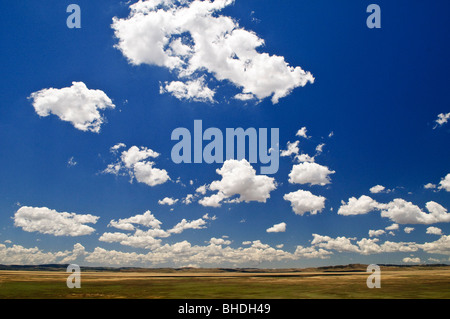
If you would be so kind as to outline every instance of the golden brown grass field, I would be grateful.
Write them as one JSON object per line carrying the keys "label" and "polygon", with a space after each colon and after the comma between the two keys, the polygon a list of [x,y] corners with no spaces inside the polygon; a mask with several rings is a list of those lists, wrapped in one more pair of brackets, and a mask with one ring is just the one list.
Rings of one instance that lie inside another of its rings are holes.
{"label": "golden brown grass field", "polygon": [[4,270],[0,271],[0,299],[54,299],[99,299],[123,298],[128,299],[298,299],[376,299],[381,298],[398,299],[450,299],[450,266],[442,267],[381,267],[381,288],[369,289],[365,283],[370,274],[363,269],[346,268],[327,270],[316,269],[286,270],[223,271],[218,269],[182,270],[81,271],[81,288],[67,289],[66,280],[70,274],[63,271],[36,271]]}

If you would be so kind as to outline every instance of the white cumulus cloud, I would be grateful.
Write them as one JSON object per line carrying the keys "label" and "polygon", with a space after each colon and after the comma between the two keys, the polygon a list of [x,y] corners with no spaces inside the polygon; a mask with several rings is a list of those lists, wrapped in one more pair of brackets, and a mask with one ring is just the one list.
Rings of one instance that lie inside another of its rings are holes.
{"label": "white cumulus cloud", "polygon": [[322,144],[317,145],[316,150],[316,154],[319,155],[323,152],[323,149],[325,145],[325,143],[320,143]]}
{"label": "white cumulus cloud", "polygon": [[428,183],[424,185],[424,188],[427,189],[435,189],[437,186],[436,185],[431,183]]}
{"label": "white cumulus cloud", "polygon": [[448,192],[450,192],[450,173],[449,173],[440,181],[439,185],[439,189],[443,189],[447,191]]}
{"label": "white cumulus cloud", "polygon": [[432,201],[426,203],[426,208],[430,213],[423,212],[418,206],[399,198],[398,198],[387,204],[380,204],[381,216],[390,218],[393,221],[400,224],[429,224],[441,222],[450,222],[450,215],[444,207],[437,203]]}
{"label": "white cumulus cloud", "polygon": [[207,188],[210,186],[206,185],[201,185],[203,186],[199,186],[196,190],[196,194],[197,193],[204,195],[206,194]]}
{"label": "white cumulus cloud", "polygon": [[420,258],[416,257],[406,257],[401,260],[405,263],[419,263],[421,262]]}
{"label": "white cumulus cloud", "polygon": [[62,264],[71,262],[77,259],[78,257],[86,255],[84,247],[77,242],[74,246],[72,251],[69,250],[53,252],[43,252],[39,247],[28,248],[15,244],[9,247],[0,243],[0,259],[2,264],[15,265],[34,265],[39,264],[60,263]]}
{"label": "white cumulus cloud", "polygon": [[220,206],[221,201],[232,196],[239,195],[237,199],[238,202],[251,202],[249,201],[266,202],[269,197],[270,199],[270,192],[277,188],[274,178],[263,175],[257,175],[255,170],[247,160],[243,159],[241,160],[226,160],[221,168],[216,170],[217,174],[221,175],[223,179],[214,181],[210,184],[209,189],[213,191],[217,191],[217,193],[210,196],[202,198],[199,203],[204,206],[209,206],[216,207]]}
{"label": "white cumulus cloud", "polygon": [[185,83],[180,81],[165,82],[165,84],[160,86],[160,93],[170,93],[175,97],[180,100],[191,100],[199,102],[214,102],[215,91],[207,87],[204,78],[200,78],[189,81]]}
{"label": "white cumulus cloud", "polygon": [[203,84],[199,85],[198,80],[208,76],[217,80],[231,83],[242,91],[235,98],[254,97],[261,100],[270,96],[273,103],[277,103],[279,99],[286,96],[295,88],[305,86],[308,82],[313,83],[314,79],[310,72],[306,72],[300,67],[290,66],[283,57],[260,52],[260,48],[265,44],[254,32],[243,29],[235,19],[220,14],[221,10],[232,4],[233,0],[202,1],[198,0],[147,0],[131,4],[128,18],[113,18],[112,28],[118,41],[116,46],[132,65],[148,64],[167,68],[178,77],[178,81],[166,84],[162,91],[170,92],[179,98],[188,98],[211,101],[214,91]]}
{"label": "white cumulus cloud", "polygon": [[432,242],[428,242],[420,245],[421,248],[426,252],[432,254],[437,254],[450,255],[450,235],[443,235],[436,241]]}
{"label": "white cumulus cloud", "polygon": [[116,108],[112,101],[103,91],[99,90],[88,89],[86,85],[82,82],[72,82],[72,86],[59,89],[53,88],[48,88],[32,93],[30,97],[33,106],[37,114],[42,117],[46,117],[52,114],[58,116],[61,120],[69,122],[76,128],[82,131],[89,131],[99,133],[101,126],[104,122],[104,119],[100,112],[108,108]]}
{"label": "white cumulus cloud", "polygon": [[291,205],[294,212],[299,215],[303,215],[308,212],[312,215],[319,213],[324,209],[325,205],[325,197],[313,195],[310,191],[299,190],[298,191],[289,193],[284,195],[283,199],[291,202]]}
{"label": "white cumulus cloud", "polygon": [[[147,159],[152,158],[157,158],[160,154],[150,149],[143,147],[132,146],[128,150],[122,151],[119,159],[114,163],[109,164],[103,173],[118,175],[123,174],[121,175],[128,174],[131,178],[131,183],[135,177],[138,182],[146,184],[149,186],[154,186],[165,183],[166,181],[171,180],[166,170],[154,167],[155,163]],[[126,145],[122,143],[119,143],[111,148],[112,153],[116,154],[118,149]]]}
{"label": "white cumulus cloud", "polygon": [[297,131],[296,136],[302,137],[308,139],[309,137],[307,135],[307,128],[305,127],[303,127]]}
{"label": "white cumulus cloud", "polygon": [[295,158],[298,162],[302,163],[303,162],[315,162],[315,157],[311,157],[310,155],[306,154],[298,154],[300,155],[296,155]]}
{"label": "white cumulus cloud", "polygon": [[160,200],[158,200],[158,204],[162,205],[166,205],[171,206],[178,202],[178,199],[168,198],[170,197],[165,197],[164,199]]}
{"label": "white cumulus cloud", "polygon": [[209,243],[215,245],[229,245],[232,243],[230,242],[232,241],[221,238],[214,238],[214,237],[210,239]]}
{"label": "white cumulus cloud", "polygon": [[390,231],[394,230],[398,230],[399,229],[399,225],[395,223],[394,223],[391,225],[384,228],[387,230],[392,230]]}
{"label": "white cumulus cloud", "polygon": [[182,232],[187,229],[201,229],[205,228],[206,222],[204,219],[201,218],[196,220],[190,221],[186,221],[188,220],[184,219],[173,227],[173,228],[167,231],[170,233],[174,233],[178,234]]}
{"label": "white cumulus cloud", "polygon": [[291,183],[302,184],[319,185],[323,186],[331,183],[329,175],[334,174],[336,171],[330,171],[328,167],[312,162],[304,162],[299,164],[294,165],[289,175],[289,182]]}
{"label": "white cumulus cloud", "polygon": [[440,235],[438,236],[442,235],[442,230],[440,228],[432,226],[431,226],[427,228],[426,232],[427,234]]}
{"label": "white cumulus cloud", "polygon": [[285,150],[281,150],[280,156],[283,157],[291,156],[293,154],[297,155],[299,153],[299,149],[298,147],[299,141],[294,141],[296,142],[288,142],[287,145],[287,149]]}
{"label": "white cumulus cloud", "polygon": [[283,223],[276,224],[266,230],[266,232],[270,233],[285,232],[286,230],[286,224],[285,222],[281,222]]}
{"label": "white cumulus cloud", "polygon": [[386,233],[385,232],[384,230],[383,230],[369,230],[369,237],[378,237]]}
{"label": "white cumulus cloud", "polygon": [[342,204],[338,211],[339,215],[349,216],[350,215],[357,215],[366,214],[372,211],[378,207],[378,203],[370,197],[363,194],[360,198],[351,197],[348,202],[349,203],[342,202]]}
{"label": "white cumulus cloud", "polygon": [[[198,219],[190,221],[183,219],[173,227],[165,230],[161,228],[161,223],[150,211],[146,211],[144,214],[140,214],[127,218],[117,220],[119,221],[112,220],[108,226],[127,231],[131,231],[134,230],[134,233],[115,232],[104,232],[99,239],[101,241],[110,243],[117,242],[122,245],[153,250],[161,246],[161,238],[166,238],[174,234],[179,234],[188,229],[201,229],[205,228],[208,220],[214,220],[215,218],[210,218],[207,214]],[[137,229],[135,225],[143,226],[148,228],[147,230]]]}
{"label": "white cumulus cloud", "polygon": [[424,212],[421,208],[416,205],[401,198],[397,198],[386,204],[377,202],[368,196],[363,195],[358,199],[352,197],[347,204],[344,201],[338,211],[338,214],[346,216],[351,215],[357,215],[366,214],[372,211],[377,210],[381,212],[381,216],[388,218],[395,223],[402,224],[430,224],[442,222],[450,222],[450,213],[441,205],[433,201],[427,202],[425,206],[429,213]]}
{"label": "white cumulus cloud", "polygon": [[95,224],[99,217],[88,214],[81,214],[61,212],[44,207],[33,207],[23,206],[14,214],[14,225],[17,227],[21,227],[24,231],[31,232],[38,232],[44,234],[48,234],[56,236],[77,236],[88,235],[94,232],[95,229],[84,224]]}
{"label": "white cumulus cloud", "polygon": [[438,117],[435,122],[436,122],[436,126],[434,128],[441,126],[445,124],[449,121],[450,117],[450,112],[445,114],[443,113],[439,114]]}
{"label": "white cumulus cloud", "polygon": [[160,229],[161,222],[149,211],[147,211],[143,214],[139,214],[128,218],[122,219],[117,220],[119,221],[111,220],[108,226],[123,230],[134,230],[136,225],[140,225],[151,228],[156,229]]}
{"label": "white cumulus cloud", "polygon": [[373,194],[380,193],[384,191],[385,191],[385,187],[381,185],[377,185],[370,188],[370,192]]}

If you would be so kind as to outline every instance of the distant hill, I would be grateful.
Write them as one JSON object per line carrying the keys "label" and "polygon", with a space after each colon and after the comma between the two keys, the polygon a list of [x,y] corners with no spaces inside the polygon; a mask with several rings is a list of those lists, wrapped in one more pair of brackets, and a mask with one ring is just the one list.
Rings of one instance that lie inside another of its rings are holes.
{"label": "distant hill", "polygon": [[[81,271],[100,272],[104,271],[113,272],[146,272],[169,273],[226,273],[230,272],[251,273],[280,273],[303,272],[366,272],[368,264],[349,264],[347,265],[342,265],[315,267],[303,268],[270,269],[258,268],[194,268],[190,267],[176,268],[150,268],[128,267],[96,267],[80,266]],[[0,264],[0,270],[19,271],[66,271],[69,264],[53,264],[31,265],[4,265]],[[407,268],[416,269],[428,269],[446,267],[450,267],[450,265],[444,264],[403,265],[389,264],[378,264],[383,270],[398,270]]]}

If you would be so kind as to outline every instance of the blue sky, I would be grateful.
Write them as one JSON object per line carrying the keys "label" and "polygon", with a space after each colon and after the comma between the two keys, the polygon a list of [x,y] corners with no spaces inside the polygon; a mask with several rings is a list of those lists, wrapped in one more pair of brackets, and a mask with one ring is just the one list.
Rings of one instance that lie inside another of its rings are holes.
{"label": "blue sky", "polygon": [[[450,4],[445,2],[427,4],[417,1],[379,1],[382,29],[369,29],[366,25],[368,1],[353,2],[319,1],[235,1],[212,13],[204,20],[193,19],[189,25],[169,20],[166,27],[177,25],[187,29],[180,38],[196,52],[181,56],[195,71],[185,77],[180,74],[188,69],[185,65],[172,67],[155,56],[158,46],[149,35],[161,29],[161,24],[149,24],[140,34],[137,17],[130,15],[131,2],[78,0],[81,11],[81,29],[69,29],[66,25],[68,1],[23,2],[2,2],[0,10],[6,13],[1,21],[1,67],[0,148],[0,263],[76,262],[83,265],[144,266],[223,266],[295,267],[362,262],[369,263],[448,262],[450,252],[449,181],[450,136],[448,74],[450,70],[447,14]],[[286,150],[287,142],[299,141],[297,153],[281,157],[278,172],[265,178],[260,175],[260,163],[252,164],[255,173],[242,182],[243,175],[229,176],[237,184],[201,193],[196,189],[222,179],[216,171],[226,164],[174,164],[171,158],[173,129],[184,127],[193,132],[194,120],[202,120],[204,128],[279,128],[279,149]],[[223,69],[218,56],[206,50],[201,51],[188,32],[196,32],[198,39],[213,43],[208,33],[216,24],[197,29],[199,22],[209,23],[220,16],[234,18],[234,30],[245,30],[242,37],[249,40],[230,45],[239,54],[254,35],[265,43],[253,51],[252,70],[267,67],[274,72],[242,80],[243,73]],[[48,98],[58,90],[72,87],[72,82],[84,83],[88,100],[98,89],[114,106],[99,111],[103,120],[97,133],[75,127],[76,120],[65,121],[55,113],[74,114],[82,110],[72,94],[52,104]],[[203,205],[201,200],[221,191],[233,192],[238,183],[256,180],[269,184],[272,178],[275,188],[267,192],[268,198],[236,203],[225,203],[242,195],[238,190],[215,207]],[[170,178],[155,185],[140,181],[135,163],[128,167],[119,159],[134,146],[157,152],[159,157],[148,157],[141,161],[141,168],[158,168],[154,173],[165,171]],[[312,185],[305,176],[298,177],[302,182],[288,182],[295,166],[305,169],[312,166],[295,158],[299,154],[314,156],[315,168],[333,171],[323,185]],[[302,190],[326,199],[316,213],[296,213],[284,195]],[[272,87],[291,81],[285,77],[289,66],[312,73],[315,80],[286,90],[276,104],[273,100]],[[158,222],[165,235],[141,238],[139,234],[155,229],[144,223],[134,222],[128,230],[111,226],[111,221],[143,215],[147,210]],[[188,85],[196,82],[201,90],[179,97],[168,84]],[[64,212],[95,216],[92,223],[78,224]],[[283,58],[283,65],[257,62],[263,53]],[[176,2],[170,10],[193,9],[195,4],[189,1],[183,6]],[[234,97],[244,89],[254,96],[246,102]],[[172,229],[183,220],[196,222],[178,232]],[[115,174],[105,172],[109,164],[121,164],[121,170]],[[353,206],[343,213],[352,196],[359,202],[359,212]],[[268,228],[285,222],[285,231],[267,232]],[[72,231],[83,224],[92,227],[80,235]],[[51,111],[47,116],[39,115],[37,103]],[[177,201],[172,205],[158,204],[166,197]],[[369,191],[375,185],[385,186],[379,194]],[[304,126],[307,130],[307,138],[295,135]],[[109,150],[119,143],[126,144],[115,153]],[[190,205],[182,201],[188,194],[194,195]],[[113,26],[114,16],[125,24]],[[377,235],[369,236],[369,230],[383,230]],[[437,123],[439,113],[446,119]],[[315,147],[324,144],[321,154]],[[163,15],[168,7],[158,7]],[[158,14],[148,8],[145,14]],[[396,223],[399,229],[386,229]],[[180,36],[171,34],[170,42]],[[39,99],[30,97],[39,91]],[[112,255],[118,262],[111,265]]]}

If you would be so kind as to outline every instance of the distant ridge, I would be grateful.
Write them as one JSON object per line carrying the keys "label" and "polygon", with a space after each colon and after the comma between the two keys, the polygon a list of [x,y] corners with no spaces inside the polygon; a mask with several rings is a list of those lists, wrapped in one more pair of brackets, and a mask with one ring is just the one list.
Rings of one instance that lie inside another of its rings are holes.
{"label": "distant ridge", "polygon": [[[131,267],[100,267],[80,266],[81,271],[102,272],[102,271],[115,272],[145,272],[180,273],[186,272],[193,273],[199,272],[206,273],[224,273],[231,272],[252,273],[299,272],[307,272],[311,271],[328,272],[366,272],[368,264],[349,264],[347,265],[341,265],[314,267],[302,268],[285,268],[281,269],[271,268],[263,269],[265,268],[195,268],[191,267],[171,268],[153,268]],[[29,265],[6,265],[0,264],[0,270],[19,271],[65,271],[69,264],[51,264]],[[378,264],[378,266],[392,270],[400,268],[437,268],[450,266],[447,264],[416,264],[412,265],[390,264]]]}

